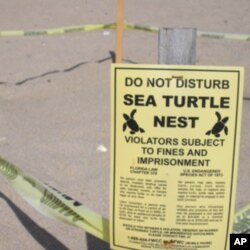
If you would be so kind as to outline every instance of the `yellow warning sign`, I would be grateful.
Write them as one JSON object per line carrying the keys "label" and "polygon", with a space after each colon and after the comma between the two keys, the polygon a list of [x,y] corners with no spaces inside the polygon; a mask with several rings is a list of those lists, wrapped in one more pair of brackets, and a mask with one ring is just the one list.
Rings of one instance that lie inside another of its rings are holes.
{"label": "yellow warning sign", "polygon": [[112,99],[111,178],[111,188],[110,241],[112,249],[135,249],[139,250],[154,249],[197,250],[201,249],[218,250],[228,250],[229,235],[232,230],[236,187],[243,91],[243,69],[239,67],[172,66],[166,65],[135,65],[113,64],[111,79]]}

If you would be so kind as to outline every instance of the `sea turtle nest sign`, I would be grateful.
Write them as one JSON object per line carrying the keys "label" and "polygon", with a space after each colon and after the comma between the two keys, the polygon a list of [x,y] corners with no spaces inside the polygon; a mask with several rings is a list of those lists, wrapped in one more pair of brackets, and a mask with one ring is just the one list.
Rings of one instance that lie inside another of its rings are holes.
{"label": "sea turtle nest sign", "polygon": [[243,90],[243,69],[238,67],[175,66],[163,65],[137,65],[113,64],[111,74],[111,155],[110,240],[112,249],[135,249],[139,250],[154,249],[197,250],[201,249],[218,250],[227,250],[229,245],[229,235],[232,229],[237,176]]}

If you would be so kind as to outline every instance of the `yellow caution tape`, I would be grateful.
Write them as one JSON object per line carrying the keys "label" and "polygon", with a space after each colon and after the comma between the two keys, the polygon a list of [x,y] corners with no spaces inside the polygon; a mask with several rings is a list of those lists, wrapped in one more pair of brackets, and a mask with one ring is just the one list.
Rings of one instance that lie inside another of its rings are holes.
{"label": "yellow caution tape", "polygon": [[124,27],[125,29],[134,30],[138,30],[152,32],[158,32],[159,30],[159,28],[157,27],[147,26],[135,24],[128,23],[124,23]]}
{"label": "yellow caution tape", "polygon": [[247,204],[247,205],[240,209],[235,213],[234,220],[234,224],[233,233],[237,234],[241,234],[246,233],[250,231],[250,203]]}
{"label": "yellow caution tape", "polygon": [[[209,38],[222,39],[238,40],[245,41],[250,41],[250,35],[248,34],[241,34],[227,33],[213,32],[197,31],[197,35],[200,37],[205,37]],[[139,25],[135,24],[125,23],[124,26],[125,28],[130,29],[146,31],[153,32],[158,32],[159,30],[160,29],[156,27]]]}
{"label": "yellow caution tape", "polygon": [[[77,26],[66,27],[50,29],[34,30],[26,31],[22,30],[10,31],[0,31],[0,37],[19,36],[30,36],[53,35],[58,35],[77,32],[84,32],[101,30],[106,29],[116,29],[116,23],[110,23],[108,24],[93,24]],[[238,40],[245,41],[250,41],[250,35],[248,34],[241,34],[227,33],[213,32],[197,31],[197,35],[200,37],[205,37],[209,38],[222,39]],[[158,32],[159,28],[157,27],[140,25],[138,24],[133,24],[125,22],[123,23],[124,29],[133,30],[138,30],[150,32]]]}
{"label": "yellow caution tape", "polygon": [[116,24],[115,23],[111,23],[109,24],[91,24],[87,25],[75,26],[60,28],[49,29],[35,30],[26,31],[22,30],[6,31],[0,31],[0,37],[19,36],[32,36],[51,35],[59,35],[69,33],[80,32],[84,32],[100,30],[107,29],[114,29],[116,28]]}
{"label": "yellow caution tape", "polygon": [[105,218],[98,214],[88,209],[78,202],[66,195],[33,177],[25,173],[19,168],[1,158],[0,159],[0,172],[10,181],[17,192],[30,204],[40,212],[46,216],[60,220],[83,229],[98,238],[107,242],[109,242],[109,221]]}
{"label": "yellow caution tape", "polygon": [[197,34],[198,36],[203,37],[219,39],[223,39],[236,40],[246,41],[250,41],[250,35],[248,34],[240,34],[226,33],[212,32],[208,32],[198,31]]}
{"label": "yellow caution tape", "polygon": [[[2,158],[0,158],[0,171],[11,183],[17,192],[31,205],[41,213],[47,216],[67,223],[78,227],[86,231],[96,237],[104,241],[109,243],[109,220],[85,207],[80,203],[78,202],[54,188],[25,173],[19,168],[8,162]],[[233,233],[237,234],[242,233],[247,233],[250,229],[250,203],[244,207],[237,211],[235,215]]]}

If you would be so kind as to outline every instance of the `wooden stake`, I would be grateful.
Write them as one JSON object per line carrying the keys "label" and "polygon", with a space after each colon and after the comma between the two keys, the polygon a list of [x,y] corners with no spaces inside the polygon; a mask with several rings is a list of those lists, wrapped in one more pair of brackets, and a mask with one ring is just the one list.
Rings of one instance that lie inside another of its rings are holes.
{"label": "wooden stake", "polygon": [[117,0],[117,22],[116,39],[116,63],[122,63],[122,51],[123,43],[122,45],[123,35],[123,0]]}
{"label": "wooden stake", "polygon": [[196,29],[192,28],[162,28],[159,32],[159,51],[158,60],[159,64],[177,64],[194,65],[196,62]]}

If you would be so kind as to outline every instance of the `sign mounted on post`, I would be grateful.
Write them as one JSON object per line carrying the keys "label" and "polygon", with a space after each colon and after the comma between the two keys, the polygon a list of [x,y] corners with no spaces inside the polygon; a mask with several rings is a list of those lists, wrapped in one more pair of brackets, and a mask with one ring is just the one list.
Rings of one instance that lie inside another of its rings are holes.
{"label": "sign mounted on post", "polygon": [[139,250],[154,249],[197,250],[201,249],[218,250],[227,250],[229,245],[229,235],[232,229],[236,188],[242,103],[243,95],[243,69],[236,67],[173,66],[165,65],[134,65],[114,64],[112,68],[112,95],[111,188],[110,240],[112,249],[133,249]]}

